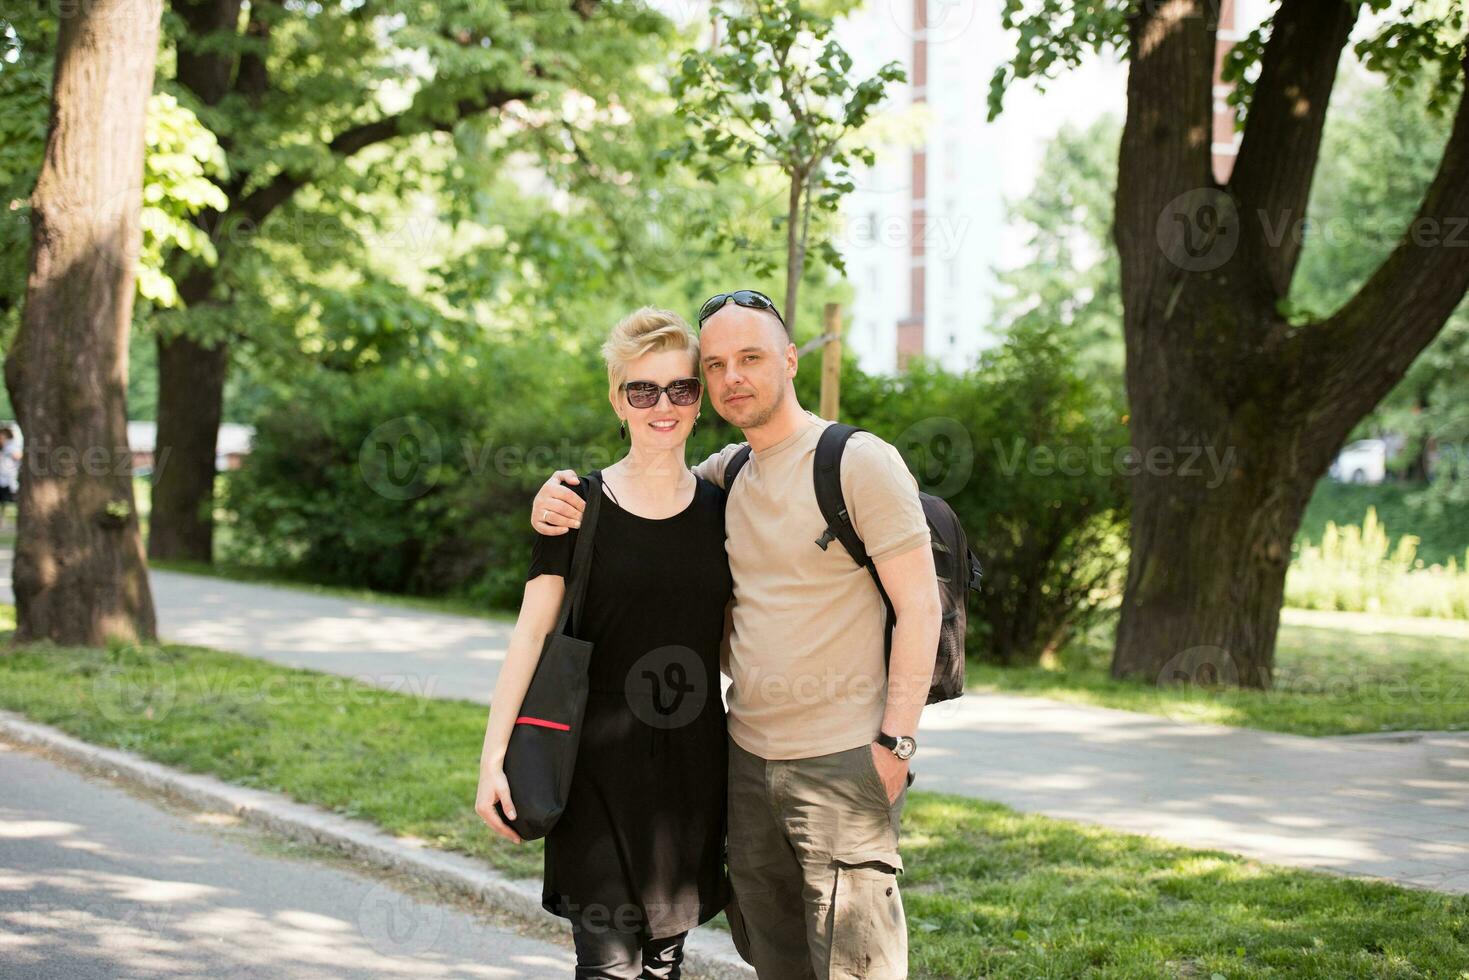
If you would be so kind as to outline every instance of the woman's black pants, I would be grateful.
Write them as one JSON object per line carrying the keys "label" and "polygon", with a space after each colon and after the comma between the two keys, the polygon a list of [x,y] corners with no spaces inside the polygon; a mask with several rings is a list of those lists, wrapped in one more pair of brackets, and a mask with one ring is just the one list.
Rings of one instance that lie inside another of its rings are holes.
{"label": "woman's black pants", "polygon": [[573,935],[577,960],[575,980],[680,980],[683,946],[687,933],[641,942],[637,935],[608,928],[585,928],[579,924],[573,924]]}

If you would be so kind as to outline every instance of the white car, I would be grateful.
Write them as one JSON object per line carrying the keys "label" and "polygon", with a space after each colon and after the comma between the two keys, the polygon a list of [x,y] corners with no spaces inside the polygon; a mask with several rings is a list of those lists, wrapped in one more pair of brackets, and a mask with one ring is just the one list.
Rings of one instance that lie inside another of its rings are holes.
{"label": "white car", "polygon": [[1356,484],[1379,484],[1384,481],[1387,471],[1388,445],[1385,439],[1363,439],[1345,446],[1329,469],[1329,475],[1339,482],[1348,482]]}

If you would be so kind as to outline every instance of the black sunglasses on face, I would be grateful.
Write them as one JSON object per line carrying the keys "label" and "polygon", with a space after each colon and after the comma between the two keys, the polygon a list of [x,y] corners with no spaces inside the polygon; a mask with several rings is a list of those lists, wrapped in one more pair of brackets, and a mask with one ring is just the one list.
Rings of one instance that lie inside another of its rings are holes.
{"label": "black sunglasses on face", "polygon": [[701,329],[706,320],[720,310],[731,300],[741,307],[760,310],[769,310],[785,326],[784,321],[774,303],[768,296],[756,290],[743,289],[732,292],[717,294],[705,302],[699,311],[698,324]]}
{"label": "black sunglasses on face", "polygon": [[672,405],[686,407],[697,403],[701,399],[702,385],[699,379],[692,377],[674,380],[664,387],[650,381],[631,381],[622,383],[620,387],[626,394],[629,404],[634,408],[645,409],[656,406],[662,394],[666,392]]}

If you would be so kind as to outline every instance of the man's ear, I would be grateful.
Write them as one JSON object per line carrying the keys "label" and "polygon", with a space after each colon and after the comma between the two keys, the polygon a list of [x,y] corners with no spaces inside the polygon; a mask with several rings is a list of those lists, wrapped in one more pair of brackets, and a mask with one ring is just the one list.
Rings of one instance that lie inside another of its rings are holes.
{"label": "man's ear", "polygon": [[789,342],[785,351],[788,367],[788,379],[794,379],[798,371],[799,361],[799,355],[794,342]]}

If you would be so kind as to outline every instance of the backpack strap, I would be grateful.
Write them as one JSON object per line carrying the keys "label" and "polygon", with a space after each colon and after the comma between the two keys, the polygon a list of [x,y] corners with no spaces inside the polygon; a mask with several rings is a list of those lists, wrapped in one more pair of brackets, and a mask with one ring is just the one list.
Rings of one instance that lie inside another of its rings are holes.
{"label": "backpack strap", "polygon": [[752,450],[750,445],[746,444],[741,446],[726,464],[723,476],[723,483],[726,495],[732,486],[734,480],[750,458]]}
{"label": "backpack strap", "polygon": [[867,431],[848,424],[834,422],[823,430],[816,447],[813,475],[816,500],[827,526],[815,543],[825,551],[833,539],[839,541],[855,561],[869,572],[883,601],[886,611],[886,625],[884,643],[885,660],[890,657],[895,611],[861,539],[851,521],[845,502],[840,479],[841,462],[847,442],[856,432]]}

